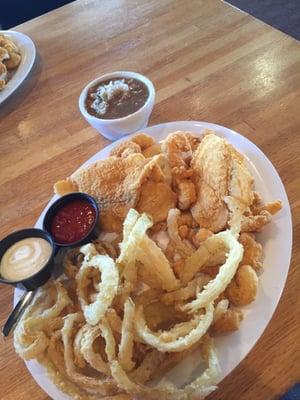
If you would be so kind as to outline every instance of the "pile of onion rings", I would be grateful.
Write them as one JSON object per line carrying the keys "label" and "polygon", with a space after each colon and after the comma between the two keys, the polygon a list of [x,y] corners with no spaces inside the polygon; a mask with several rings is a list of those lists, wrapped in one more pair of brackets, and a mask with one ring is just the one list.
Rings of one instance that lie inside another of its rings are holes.
{"label": "pile of onion rings", "polygon": [[[16,351],[25,359],[36,358],[47,367],[52,378],[62,390],[79,399],[97,399],[101,394],[105,398],[124,399],[136,396],[152,399],[186,399],[203,398],[215,389],[219,373],[219,364],[210,333],[211,326],[225,314],[228,308],[228,300],[219,299],[235,274],[243,255],[243,247],[230,230],[211,236],[196,250],[184,243],[180,244],[180,239],[174,219],[178,214],[177,210],[170,210],[168,230],[179,245],[180,253],[185,255],[181,276],[176,276],[171,264],[164,253],[147,232],[152,225],[151,217],[130,209],[124,224],[123,238],[118,257],[114,259],[107,254],[99,254],[96,245],[92,243],[81,247],[78,251],[81,255],[77,264],[70,267],[71,258],[67,253],[64,265],[68,264],[64,275],[57,280],[53,280],[40,289],[32,304],[28,308],[15,332],[14,339]],[[164,373],[197,348],[201,351],[206,368],[199,377],[179,388],[163,377]],[[215,278],[201,272],[203,266],[208,265],[215,257],[223,261]]]}

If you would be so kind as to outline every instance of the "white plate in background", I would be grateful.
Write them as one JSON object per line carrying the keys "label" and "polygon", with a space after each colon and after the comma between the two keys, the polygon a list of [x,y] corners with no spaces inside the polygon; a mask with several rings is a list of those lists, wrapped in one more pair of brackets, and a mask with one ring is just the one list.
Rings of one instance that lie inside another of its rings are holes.
{"label": "white plate in background", "polygon": [[[227,139],[234,147],[245,155],[248,161],[248,167],[254,178],[256,190],[261,194],[265,202],[280,199],[283,205],[282,209],[256,238],[263,245],[264,259],[263,270],[260,274],[258,291],[256,301],[243,308],[244,318],[238,331],[216,338],[215,342],[221,368],[221,374],[220,381],[232,371],[246,356],[258,340],[267,326],[276,308],[283,290],[289,269],[292,246],[292,225],[291,214],[288,199],[282,182],[275,168],[261,150],[249,140],[241,135],[227,128],[217,125],[204,122],[184,121],[178,121],[148,127],[142,131],[151,135],[158,141],[164,139],[168,133],[178,130],[200,133],[206,128],[213,129],[218,135]],[[25,362],[31,374],[41,388],[54,400],[69,400],[70,398],[56,387],[48,377],[44,368],[36,360]],[[197,353],[179,365],[167,375],[177,383],[182,382],[186,371],[193,370],[199,361]],[[111,149],[121,142],[129,138],[125,137],[118,141],[111,144],[97,153],[81,166],[85,166],[108,156]],[[55,201],[58,196],[53,196],[38,220],[35,227],[41,227],[44,214],[49,206]],[[14,302],[16,303],[22,292],[16,288]]]}
{"label": "white plate in background", "polygon": [[21,84],[26,78],[31,70],[35,60],[36,54],[36,49],[34,44],[32,40],[26,35],[22,33],[14,31],[4,30],[0,30],[0,34],[2,34],[6,36],[10,39],[19,47],[22,59],[19,65],[16,69],[13,76],[7,83],[3,90],[0,91],[0,104],[6,100]]}

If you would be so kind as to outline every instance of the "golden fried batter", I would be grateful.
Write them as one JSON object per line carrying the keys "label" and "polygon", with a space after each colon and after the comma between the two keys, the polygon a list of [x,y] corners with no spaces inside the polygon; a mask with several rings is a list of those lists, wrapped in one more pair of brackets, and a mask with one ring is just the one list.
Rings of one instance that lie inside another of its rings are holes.
{"label": "golden fried batter", "polygon": [[111,150],[110,156],[125,157],[131,154],[138,153],[147,153],[148,149],[154,146],[156,149],[148,152],[152,154],[148,155],[143,154],[146,158],[151,157],[161,152],[157,150],[157,145],[152,137],[142,133],[137,135],[126,141],[122,142]]}
{"label": "golden fried batter", "polygon": [[[156,156],[151,159],[147,159],[141,154],[131,154],[124,158],[111,157],[97,162],[87,167],[77,171],[64,181],[59,181],[55,186],[56,193],[63,194],[74,191],[80,191],[91,195],[98,201],[100,213],[100,223],[102,231],[113,232],[120,232],[122,229],[122,224],[130,208],[135,207],[139,199],[142,190],[142,186],[146,181],[165,182],[165,177],[164,172],[166,169],[164,157],[163,155]],[[157,201],[155,205],[159,208],[163,208],[164,198],[160,197],[162,204]]]}
{"label": "golden fried batter", "polygon": [[20,64],[21,60],[21,55],[17,53],[13,52],[10,53],[10,58],[7,60],[5,60],[3,61],[7,68],[8,70],[13,69],[17,67]]}
{"label": "golden fried batter", "polygon": [[131,141],[139,145],[142,151],[143,151],[151,146],[155,144],[154,138],[144,133],[140,133],[131,138]]}
{"label": "golden fried batter", "polygon": [[7,36],[0,34],[0,92],[6,85],[6,83],[9,78],[8,71],[15,68],[19,65],[21,61],[21,57],[20,52],[17,46]]}
{"label": "golden fried batter", "polygon": [[253,200],[253,180],[246,166],[244,157],[239,153],[225,140],[217,136],[213,133],[207,132],[193,156],[192,163],[195,173],[195,179],[198,198],[195,204],[191,209],[193,216],[200,226],[208,229],[214,232],[218,232],[226,227],[228,222],[238,233],[241,216],[244,212],[251,204]]}
{"label": "golden fried batter", "polygon": [[68,178],[65,180],[61,180],[56,182],[54,186],[54,190],[56,194],[63,195],[73,192],[78,191],[78,186],[75,182]]}
{"label": "golden fried batter", "polygon": [[230,283],[226,289],[226,295],[230,302],[236,306],[243,306],[248,304],[253,301],[256,297],[258,284],[258,278],[254,269],[249,265],[241,265],[237,271],[234,278]]}
{"label": "golden fried batter", "polygon": [[257,215],[261,213],[262,211],[266,211],[273,215],[280,211],[282,207],[282,203],[280,200],[276,200],[265,204],[264,205],[262,201],[258,196],[256,192],[255,193],[255,200],[251,206],[250,208],[253,215]]}
{"label": "golden fried batter", "polygon": [[262,246],[260,243],[256,242],[253,236],[253,235],[247,233],[243,233],[240,235],[239,242],[243,245],[244,249],[243,258],[240,264],[241,265],[246,265],[244,264],[250,265],[252,266],[254,270],[259,270],[262,266]]}
{"label": "golden fried batter", "polygon": [[267,224],[271,221],[272,215],[276,214],[277,212],[281,210],[282,206],[282,201],[278,200],[264,204],[263,203],[255,192],[254,201],[250,207],[250,211],[246,212],[243,216],[241,222],[241,232],[260,232],[264,227]]}
{"label": "golden fried batter", "polygon": [[213,134],[207,134],[202,140],[196,151],[193,155],[192,166],[195,172],[195,180],[198,199],[191,209],[192,215],[202,228],[206,228],[214,232],[218,232],[226,226],[228,218],[228,211],[226,205],[223,200],[228,194],[228,190],[230,175],[230,166],[231,154],[230,149],[226,141]]}
{"label": "golden fried batter", "polygon": [[188,139],[193,135],[189,134],[191,133],[178,131],[168,135],[166,139],[161,143],[162,151],[167,155],[171,168],[186,168],[187,166],[186,160],[192,157],[192,150],[191,141]]}
{"label": "golden fried batter", "polygon": [[264,227],[267,224],[271,221],[272,217],[272,216],[268,211],[262,210],[259,214],[255,215],[250,214],[252,215],[243,216],[241,222],[241,232],[261,232]]}
{"label": "golden fried batter", "polygon": [[176,194],[172,190],[170,186],[165,182],[159,182],[147,181],[142,187],[140,197],[138,202],[136,208],[140,213],[145,212],[153,218],[154,223],[160,222],[166,220],[168,213],[169,209],[175,207],[177,198]]}
{"label": "golden fried batter", "polygon": [[194,219],[192,215],[189,211],[185,211],[187,212],[182,212],[178,218],[177,223],[178,221],[178,226],[182,225],[186,225],[190,228],[196,228],[198,225],[196,221]]}
{"label": "golden fried batter", "polygon": [[276,213],[282,209],[282,202],[279,200],[275,200],[277,201],[270,202],[262,206],[259,210],[259,212],[264,211],[262,210],[267,211],[272,215],[276,214]]}
{"label": "golden fried batter", "polygon": [[238,309],[228,309],[219,319],[214,322],[210,330],[213,335],[216,334],[221,334],[234,331],[239,329],[240,323],[243,319],[243,315],[241,311]]}
{"label": "golden fried batter", "polygon": [[201,244],[203,242],[209,237],[213,235],[213,233],[209,230],[205,228],[201,228],[197,231],[196,231],[192,238],[192,242],[196,248],[200,248],[199,247]]}
{"label": "golden fried batter", "polygon": [[0,61],[3,62],[1,61],[9,59],[9,57],[10,57],[8,52],[5,48],[1,47],[0,48]]}
{"label": "golden fried batter", "polygon": [[180,181],[177,187],[178,193],[178,208],[181,210],[188,210],[193,203],[195,203],[196,199],[196,191],[194,183],[189,179],[182,179],[184,180]]}
{"label": "golden fried batter", "polygon": [[1,34],[0,35],[0,47],[2,47],[6,49],[9,53],[14,52],[18,53],[19,51],[18,47],[17,46],[8,36]]}
{"label": "golden fried batter", "polygon": [[161,153],[161,148],[160,144],[156,143],[148,147],[144,150],[143,149],[142,153],[146,158],[148,158],[152,157]]}
{"label": "golden fried batter", "polygon": [[129,154],[140,153],[142,152],[140,146],[137,144],[131,141],[126,141],[121,143],[112,149],[110,153],[110,156],[123,157],[127,157]]}

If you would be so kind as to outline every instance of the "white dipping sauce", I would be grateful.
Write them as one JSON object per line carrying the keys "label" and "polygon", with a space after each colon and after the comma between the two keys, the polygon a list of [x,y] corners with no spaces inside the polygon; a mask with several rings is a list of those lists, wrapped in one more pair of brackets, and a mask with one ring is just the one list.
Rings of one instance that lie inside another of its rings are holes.
{"label": "white dipping sauce", "polygon": [[42,269],[49,259],[52,252],[52,248],[48,241],[39,237],[31,237],[18,241],[6,250],[0,262],[0,275],[5,279],[12,281],[19,281],[30,277]]}

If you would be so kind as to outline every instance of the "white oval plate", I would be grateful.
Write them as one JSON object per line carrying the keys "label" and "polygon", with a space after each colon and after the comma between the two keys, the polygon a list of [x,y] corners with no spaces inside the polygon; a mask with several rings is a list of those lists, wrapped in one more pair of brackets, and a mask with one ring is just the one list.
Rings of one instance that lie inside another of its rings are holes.
{"label": "white oval plate", "polygon": [[29,73],[33,66],[36,55],[36,49],[34,44],[32,40],[26,35],[22,33],[14,31],[6,31],[2,30],[4,31],[0,31],[0,34],[3,34],[9,37],[19,48],[21,53],[22,59],[19,65],[11,79],[7,83],[4,89],[0,93],[0,104],[6,100],[21,84],[25,79]]}
{"label": "white oval plate", "polygon": [[[281,198],[283,205],[282,210],[275,216],[271,222],[258,237],[259,242],[263,244],[264,256],[264,267],[259,280],[259,287],[256,301],[243,308],[245,317],[238,331],[218,338],[215,341],[222,371],[220,381],[229,374],[246,356],[258,340],[267,326],[275,310],[284,287],[288,272],[292,247],[292,222],[288,199],[284,187],[276,170],[263,152],[250,141],[241,135],[227,128],[217,125],[203,122],[179,121],[154,126],[146,128],[144,132],[150,134],[158,141],[164,139],[168,133],[178,130],[189,131],[196,133],[201,133],[203,129],[208,128],[213,129],[220,136],[225,138],[247,157],[249,168],[255,180],[255,186],[262,196],[265,202]],[[71,398],[61,392],[51,381],[47,376],[44,368],[35,361],[25,363],[33,377],[42,389],[51,397],[56,400],[67,400]],[[183,383],[191,370],[196,375],[196,370],[198,354],[191,357],[182,365],[177,366],[168,376],[178,384]],[[87,165],[100,159],[106,158],[113,147],[120,142],[125,140],[129,137],[125,137],[101,150],[85,163],[82,165]],[[41,227],[44,214],[49,206],[58,197],[54,195],[37,222],[36,226]],[[15,303],[19,297],[21,291],[15,290]]]}

